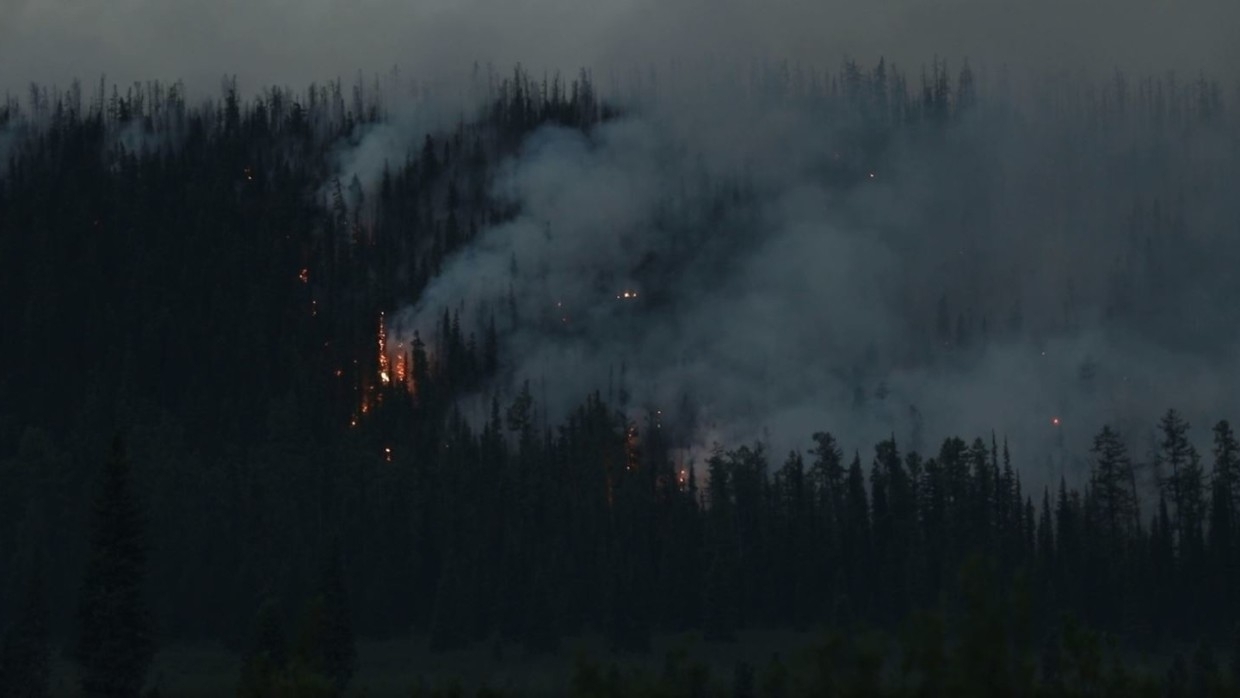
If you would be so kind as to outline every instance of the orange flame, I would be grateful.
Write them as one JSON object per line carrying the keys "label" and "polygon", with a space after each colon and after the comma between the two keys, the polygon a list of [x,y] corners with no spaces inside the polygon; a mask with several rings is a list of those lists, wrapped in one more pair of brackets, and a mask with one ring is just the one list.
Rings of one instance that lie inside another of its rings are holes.
{"label": "orange flame", "polygon": [[403,343],[398,343],[397,348],[398,351],[394,367],[394,376],[397,383],[409,385],[410,377],[410,373],[408,369],[408,356],[403,350]]}
{"label": "orange flame", "polygon": [[380,312],[379,318],[378,335],[378,348],[379,378],[382,384],[387,386],[391,381],[391,375],[389,372],[389,359],[387,354],[386,345],[387,336],[385,324],[384,313]]}

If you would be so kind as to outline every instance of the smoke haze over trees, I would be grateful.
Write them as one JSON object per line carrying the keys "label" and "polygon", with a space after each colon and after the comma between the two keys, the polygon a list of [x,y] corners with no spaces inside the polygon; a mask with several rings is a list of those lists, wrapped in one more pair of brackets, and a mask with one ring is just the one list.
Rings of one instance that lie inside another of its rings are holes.
{"label": "smoke haze over trees", "polygon": [[[1029,9],[999,18],[994,10],[966,2],[928,19],[926,36],[899,44],[926,10],[841,8],[834,54],[808,41],[803,27],[826,11],[791,1],[764,13],[723,2],[713,14],[676,2],[635,20],[642,7],[621,4],[599,14],[562,7],[564,29],[512,69],[521,41],[493,42],[494,56],[477,48],[529,19],[504,9],[455,38],[431,40],[478,9],[430,6],[381,14],[380,2],[350,17],[334,4],[311,5],[295,18],[264,2],[240,10],[253,37],[287,26],[284,58],[259,60],[245,41],[234,57],[207,50],[200,62],[157,31],[189,21],[243,27],[217,10],[171,2],[160,13],[135,1],[93,16],[93,8],[21,2],[0,29],[0,51],[34,67],[40,40],[98,20],[99,33],[62,53],[69,73],[44,63],[21,74],[0,68],[0,84],[23,82],[0,101],[0,690],[46,692],[50,645],[76,648],[85,687],[131,695],[147,678],[154,644],[222,642],[243,656],[240,694],[343,695],[361,681],[355,640],[415,634],[434,653],[490,642],[555,653],[566,638],[598,633],[617,652],[648,651],[654,637],[688,631],[722,643],[761,628],[877,628],[904,636],[905,671],[933,691],[998,691],[1036,681],[1090,683],[1080,622],[1159,660],[1200,642],[1228,648],[1237,641],[1240,584],[1240,448],[1228,420],[1240,413],[1240,84],[1234,47],[1214,39],[1231,8],[1175,20],[1198,34],[1142,51],[1157,11],[1139,8],[1095,43],[1083,38],[1105,21],[1102,5],[1056,29],[1061,52],[1034,43],[1000,43]],[[427,39],[412,52],[434,66],[420,73],[384,68],[302,87],[243,88],[254,80],[286,81],[333,63],[341,32],[376,30],[348,64],[373,67],[402,24]],[[82,63],[103,61],[122,75],[144,67],[116,46],[127,17],[150,33],[143,56],[164,56],[186,82],[72,82]],[[1204,648],[1164,682],[1240,681]],[[867,681],[861,645],[831,645],[848,681]],[[861,62],[838,54],[870,49],[884,58]],[[329,48],[322,64],[306,58],[317,39]]]}

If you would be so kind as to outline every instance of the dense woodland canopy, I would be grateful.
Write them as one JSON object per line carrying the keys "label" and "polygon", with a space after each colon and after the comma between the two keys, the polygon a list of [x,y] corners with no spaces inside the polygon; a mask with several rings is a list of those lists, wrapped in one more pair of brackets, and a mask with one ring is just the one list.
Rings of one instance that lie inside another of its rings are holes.
{"label": "dense woodland canopy", "polygon": [[[1240,640],[1240,445],[1228,422],[1190,427],[1175,410],[1164,413],[1153,458],[1101,423],[1092,444],[1075,445],[1089,466],[1086,481],[1035,489],[1022,484],[1022,456],[993,433],[910,447],[893,437],[863,450],[845,451],[848,434],[815,433],[809,450],[771,454],[763,444],[724,444],[696,467],[676,459],[662,412],[628,405],[624,387],[580,386],[581,403],[556,424],[525,376],[512,377],[503,339],[523,319],[503,312],[466,321],[446,307],[433,334],[388,338],[385,318],[415,302],[453,254],[519,211],[490,188],[496,169],[534,131],[550,123],[586,133],[625,114],[601,98],[589,77],[539,79],[520,72],[491,84],[487,106],[390,159],[376,187],[338,179],[331,154],[386,116],[377,88],[333,82],[297,92],[274,88],[244,100],[230,80],[217,100],[191,105],[179,84],[31,91],[0,109],[0,483],[0,625],[20,629],[33,603],[56,646],[83,642],[83,581],[129,570],[99,562],[100,550],[143,550],[142,598],[150,613],[132,621],[156,642],[221,640],[243,651],[256,627],[293,626],[307,602],[324,631],[373,637],[425,633],[433,650],[498,638],[549,651],[568,635],[602,632],[617,649],[646,649],[653,634],[694,629],[718,639],[752,628],[900,628],[915,611],[942,613],[946,637],[984,647],[973,632],[1000,639],[983,661],[1019,682],[1015,657],[1057,646],[1065,616],[1117,638],[1121,645],[1170,652],[1199,641],[1230,649]],[[894,141],[948,139],[981,100],[973,73],[936,64],[919,78],[850,63],[804,87],[855,128],[854,150],[822,177],[839,188],[854,187]],[[1140,123],[1167,135],[1151,158],[1200,132],[1231,133],[1229,158],[1236,159],[1234,116],[1217,83],[1117,80],[1103,89],[1053,96],[1047,109],[1105,130]],[[983,318],[954,317],[941,307],[925,323],[933,352],[963,351],[987,327]],[[352,675],[350,649],[325,641],[302,653],[337,688]],[[1132,231],[1177,233],[1175,204],[1137,201]],[[1147,273],[1167,273],[1149,251],[1150,265],[1124,267],[1116,315]],[[457,399],[488,395],[490,417],[466,420]],[[959,622],[979,603],[992,610],[986,629]],[[125,480],[134,502],[106,499]],[[1134,245],[1168,244],[1150,233]],[[1017,331],[1016,316],[992,322]]]}

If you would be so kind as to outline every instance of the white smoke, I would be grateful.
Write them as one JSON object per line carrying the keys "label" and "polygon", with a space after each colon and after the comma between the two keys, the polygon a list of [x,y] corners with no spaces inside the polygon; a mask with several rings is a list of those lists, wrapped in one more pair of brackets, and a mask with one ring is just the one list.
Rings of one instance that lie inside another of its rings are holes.
{"label": "white smoke", "polygon": [[[587,135],[555,127],[540,130],[502,170],[494,194],[520,203],[517,219],[484,231],[476,242],[451,259],[416,304],[396,317],[396,331],[431,336],[444,308],[461,310],[464,327],[481,328],[494,315],[503,335],[502,395],[528,380],[548,402],[552,424],[593,389],[628,392],[630,415],[658,409],[686,446],[697,451],[762,438],[779,450],[806,446],[813,431],[830,430],[861,450],[892,434],[904,446],[932,452],[947,435],[1007,437],[1036,485],[1064,474],[1075,479],[1093,434],[1107,421],[1127,428],[1140,459],[1146,429],[1166,407],[1177,406],[1204,429],[1238,406],[1219,378],[1240,375],[1236,361],[1210,358],[1236,344],[1234,327],[1176,347],[1152,321],[1132,332],[1098,328],[1108,301],[1106,276],[1127,234],[1122,225],[1135,197],[1158,195],[1164,173],[1138,169],[1119,179],[1097,179],[1094,171],[1112,166],[1122,137],[1088,151],[1082,164],[1054,144],[1074,135],[1073,124],[1042,123],[1036,131],[984,111],[947,132],[944,145],[896,140],[875,162],[856,162],[859,178],[843,185],[824,182],[823,166],[849,154],[849,119],[829,120],[812,102],[769,104],[737,98],[728,110],[714,109],[722,100],[672,109],[657,105]],[[952,300],[952,335],[959,316],[968,316],[969,347],[940,352],[934,344],[935,308],[942,295]],[[1179,309],[1196,324],[1216,320],[1223,306],[1200,298],[1198,304]],[[1226,210],[1214,189],[1198,193],[1204,220]],[[1023,330],[1005,331],[1013,307],[1020,308]],[[1185,283],[1172,281],[1166,292],[1181,299]],[[959,221],[984,209],[989,221]]]}

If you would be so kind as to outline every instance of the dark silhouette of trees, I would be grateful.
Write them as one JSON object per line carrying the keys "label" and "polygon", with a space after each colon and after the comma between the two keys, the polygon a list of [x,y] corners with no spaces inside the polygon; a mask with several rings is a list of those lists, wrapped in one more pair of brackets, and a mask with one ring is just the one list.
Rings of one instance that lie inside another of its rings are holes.
{"label": "dark silhouette of trees", "polygon": [[40,570],[31,576],[22,605],[15,619],[0,636],[0,694],[14,698],[44,698],[50,695],[51,641],[49,622],[49,611],[44,580]]}
{"label": "dark silhouette of trees", "polygon": [[290,657],[288,643],[279,607],[274,599],[266,599],[259,607],[251,640],[242,657],[241,675],[237,690],[238,698],[256,698],[273,694],[287,671]]}
{"label": "dark silhouette of trees", "polygon": [[134,491],[132,468],[120,436],[114,439],[100,479],[90,528],[90,552],[83,580],[78,610],[79,628],[75,656],[80,668],[80,681],[85,695],[118,698],[137,696],[142,688],[155,650],[154,630],[144,590],[148,551],[143,516]]}
{"label": "dark silhouette of trees", "polygon": [[357,653],[351,610],[345,588],[344,573],[340,552],[334,548],[323,560],[316,592],[309,601],[295,647],[295,657],[301,667],[327,680],[334,695],[341,695],[356,671]]}

